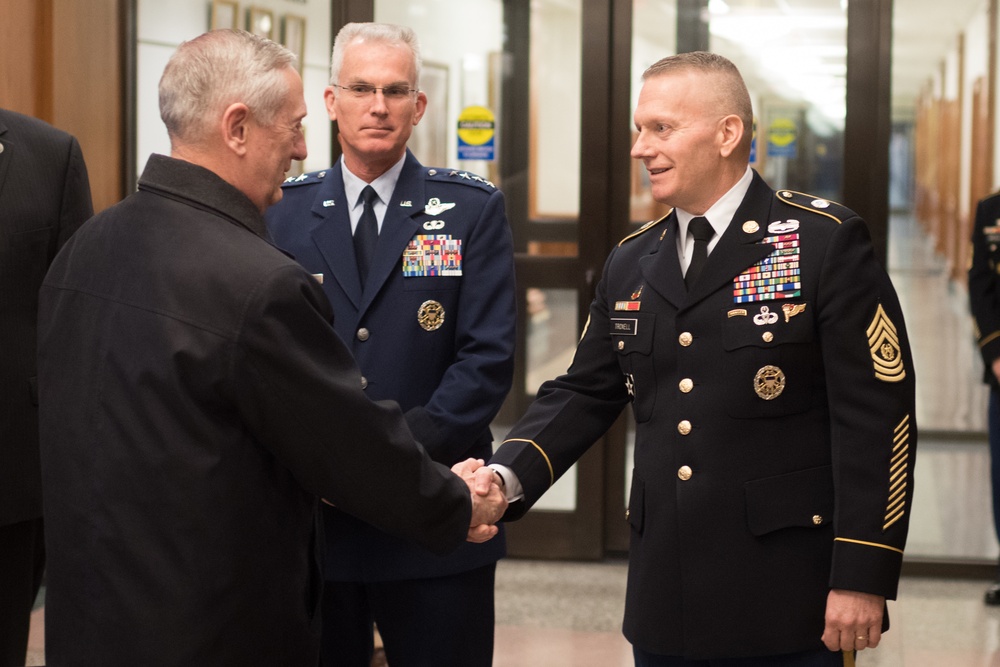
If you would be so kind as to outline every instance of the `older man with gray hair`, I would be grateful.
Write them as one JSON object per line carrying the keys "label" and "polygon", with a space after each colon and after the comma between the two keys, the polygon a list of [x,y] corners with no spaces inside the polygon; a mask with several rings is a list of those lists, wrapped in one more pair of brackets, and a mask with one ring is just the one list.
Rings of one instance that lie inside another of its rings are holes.
{"label": "older man with gray hair", "polygon": [[[470,501],[469,483],[435,462],[415,443],[396,404],[366,399],[359,371],[331,325],[332,310],[316,279],[270,243],[261,213],[281,197],[280,183],[292,160],[307,156],[300,123],[307,112],[293,54],[279,45],[244,32],[217,30],[180,45],[160,80],[161,114],[171,136],[171,157],[152,155],[133,195],[90,221],[68,242],[53,264],[41,289],[39,367],[42,466],[49,566],[46,617],[47,665],[315,665],[318,659],[319,566],[317,525],[319,497],[385,530],[440,553],[493,536],[505,503],[499,491]],[[454,468],[467,478],[480,461],[465,461]]]}

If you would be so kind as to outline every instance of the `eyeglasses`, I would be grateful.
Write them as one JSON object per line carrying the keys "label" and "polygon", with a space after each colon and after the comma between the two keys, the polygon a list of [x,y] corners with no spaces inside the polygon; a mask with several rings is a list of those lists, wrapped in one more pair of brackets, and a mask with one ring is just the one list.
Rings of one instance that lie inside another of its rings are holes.
{"label": "eyeglasses", "polygon": [[406,84],[394,84],[382,87],[377,87],[370,84],[352,84],[348,86],[342,86],[337,84],[333,84],[334,87],[347,91],[353,98],[362,99],[374,95],[377,91],[381,91],[385,99],[391,101],[400,101],[415,93],[420,92],[416,89],[410,89]]}

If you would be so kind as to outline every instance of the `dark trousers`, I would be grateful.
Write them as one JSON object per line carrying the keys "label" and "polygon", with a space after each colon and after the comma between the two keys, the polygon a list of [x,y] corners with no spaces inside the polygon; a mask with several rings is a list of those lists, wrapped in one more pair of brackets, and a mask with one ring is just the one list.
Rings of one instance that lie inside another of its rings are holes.
{"label": "dark trousers", "polygon": [[495,563],[474,570],[444,577],[363,584],[343,582],[325,582],[323,604],[322,667],[369,667],[373,652],[373,624],[377,625],[389,667],[490,667],[493,656]]}
{"label": "dark trousers", "polygon": [[25,664],[32,607],[40,587],[44,570],[45,556],[42,518],[0,527],[0,667],[21,666]]}
{"label": "dark trousers", "polygon": [[683,658],[650,654],[633,646],[636,667],[855,667],[854,652],[832,652],[825,649],[773,656],[703,660],[688,660]]}
{"label": "dark trousers", "polygon": [[1000,391],[991,388],[989,396],[988,409],[988,433],[989,441],[993,515],[996,535],[1000,540]]}

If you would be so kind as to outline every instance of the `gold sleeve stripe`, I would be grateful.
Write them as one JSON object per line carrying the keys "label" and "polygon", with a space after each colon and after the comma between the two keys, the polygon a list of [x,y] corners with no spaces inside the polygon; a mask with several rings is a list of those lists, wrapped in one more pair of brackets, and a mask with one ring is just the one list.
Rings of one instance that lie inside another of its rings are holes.
{"label": "gold sleeve stripe", "polygon": [[890,487],[883,527],[883,533],[905,515],[906,509],[905,494],[908,484],[909,444],[909,431],[910,417],[908,413],[894,429],[893,448],[893,453],[890,463]]}
{"label": "gold sleeve stripe", "polygon": [[509,442],[522,442],[531,444],[541,455],[547,464],[550,475],[550,488],[554,483],[554,470],[549,458],[541,447],[533,441],[529,439],[523,439],[516,438],[505,440],[503,444]]}
{"label": "gold sleeve stripe", "polygon": [[850,543],[884,549],[902,554],[904,550],[887,545],[870,542],[837,537],[835,541]]}
{"label": "gold sleeve stripe", "polygon": [[980,340],[978,344],[979,344],[980,349],[986,345],[999,337],[1000,337],[1000,331],[996,331],[988,335]]}

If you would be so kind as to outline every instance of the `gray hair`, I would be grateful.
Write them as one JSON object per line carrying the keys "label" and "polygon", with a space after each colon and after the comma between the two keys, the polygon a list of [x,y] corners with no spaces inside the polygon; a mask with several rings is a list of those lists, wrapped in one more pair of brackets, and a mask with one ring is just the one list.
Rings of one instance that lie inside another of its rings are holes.
{"label": "gray hair", "polygon": [[422,63],[418,38],[412,29],[399,25],[379,23],[347,23],[338,33],[335,39],[332,53],[330,85],[339,85],[339,76],[347,46],[357,38],[361,38],[368,41],[407,46],[412,53],[416,79],[413,83],[417,88],[419,85]]}
{"label": "gray hair", "polygon": [[716,80],[710,84],[717,92],[718,100],[723,114],[735,114],[742,120],[745,132],[744,141],[748,149],[752,138],[753,118],[752,104],[744,79],[733,62],[721,55],[702,51],[697,51],[668,56],[651,65],[642,75],[642,81],[658,76],[691,70],[715,76]]}
{"label": "gray hair", "polygon": [[209,127],[226,107],[235,103],[245,103],[257,121],[265,126],[272,124],[288,93],[288,85],[283,73],[286,68],[294,66],[296,58],[292,52],[271,40],[240,30],[213,30],[181,44],[169,61],[159,83],[160,114],[172,141],[196,142],[204,138]]}

